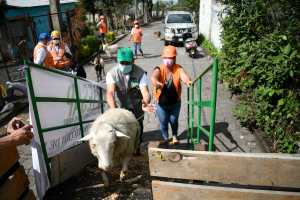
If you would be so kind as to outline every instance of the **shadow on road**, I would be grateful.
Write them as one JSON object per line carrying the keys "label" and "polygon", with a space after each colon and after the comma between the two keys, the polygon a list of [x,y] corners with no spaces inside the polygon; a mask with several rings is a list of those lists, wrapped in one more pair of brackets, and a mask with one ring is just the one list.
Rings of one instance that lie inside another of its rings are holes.
{"label": "shadow on road", "polygon": [[[246,152],[238,143],[233,137],[229,130],[228,131],[229,124],[226,122],[217,122],[215,125],[215,141],[217,140],[219,143],[221,145],[229,152],[231,152],[237,149],[242,152]],[[209,139],[205,134],[201,134],[200,132],[200,140],[204,141],[204,143],[208,143]],[[179,139],[182,140],[187,139],[187,130],[186,130],[179,135]],[[235,145],[235,146],[231,148],[227,145],[229,144],[221,138],[220,135],[222,135],[226,137],[226,139],[228,139],[230,143]],[[197,127],[194,127],[193,131],[194,137],[195,139],[197,135]],[[221,151],[221,146],[217,146],[214,143],[214,149],[218,151]],[[208,131],[209,131],[209,126],[204,126],[202,127]]]}

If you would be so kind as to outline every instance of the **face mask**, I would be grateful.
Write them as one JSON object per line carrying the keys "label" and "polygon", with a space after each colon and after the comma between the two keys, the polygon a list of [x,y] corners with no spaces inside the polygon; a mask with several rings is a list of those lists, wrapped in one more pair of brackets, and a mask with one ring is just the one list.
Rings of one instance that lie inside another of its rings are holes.
{"label": "face mask", "polygon": [[163,58],[163,63],[168,67],[172,67],[175,61],[174,60],[174,59],[165,58],[164,60]]}
{"label": "face mask", "polygon": [[131,63],[130,65],[125,65],[119,64],[119,68],[122,73],[127,74],[130,72],[131,72],[132,68],[132,67]]}
{"label": "face mask", "polygon": [[61,40],[53,40],[53,42],[55,45],[59,45],[60,41]]}

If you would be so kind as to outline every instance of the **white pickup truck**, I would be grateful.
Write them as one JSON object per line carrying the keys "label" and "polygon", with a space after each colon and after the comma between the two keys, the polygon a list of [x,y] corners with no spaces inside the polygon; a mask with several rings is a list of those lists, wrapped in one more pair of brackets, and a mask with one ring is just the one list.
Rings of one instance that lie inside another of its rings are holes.
{"label": "white pickup truck", "polygon": [[183,42],[188,38],[192,38],[196,40],[198,37],[198,32],[197,27],[190,12],[182,11],[169,11],[166,16],[164,22],[164,36],[165,42],[166,44],[173,43],[179,43]]}

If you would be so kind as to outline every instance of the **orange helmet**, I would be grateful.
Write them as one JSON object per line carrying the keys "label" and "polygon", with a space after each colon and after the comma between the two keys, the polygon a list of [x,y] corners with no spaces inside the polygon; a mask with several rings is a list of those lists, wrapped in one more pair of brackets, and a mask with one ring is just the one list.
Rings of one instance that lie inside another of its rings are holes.
{"label": "orange helmet", "polygon": [[138,20],[134,20],[134,24],[139,24],[139,21]]}
{"label": "orange helmet", "polygon": [[176,47],[175,47],[171,45],[167,45],[169,46],[165,46],[162,52],[162,57],[171,58],[176,57],[177,52],[176,51]]}
{"label": "orange helmet", "polygon": [[106,16],[102,15],[101,14],[100,19],[105,19],[105,17]]}

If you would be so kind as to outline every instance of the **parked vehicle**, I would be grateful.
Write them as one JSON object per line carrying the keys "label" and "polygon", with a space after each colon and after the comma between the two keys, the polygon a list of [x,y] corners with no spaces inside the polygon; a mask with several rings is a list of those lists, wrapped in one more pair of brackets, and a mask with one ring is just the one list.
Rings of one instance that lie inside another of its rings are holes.
{"label": "parked vehicle", "polygon": [[196,40],[192,38],[188,38],[187,40],[186,38],[184,45],[186,52],[188,52],[189,56],[193,58],[195,58],[198,53],[197,48],[198,46]]}
{"label": "parked vehicle", "polygon": [[182,43],[187,39],[192,37],[195,41],[198,37],[198,30],[191,13],[190,12],[182,11],[171,11],[167,13],[167,14],[164,21],[164,34],[165,44],[175,43]]}

